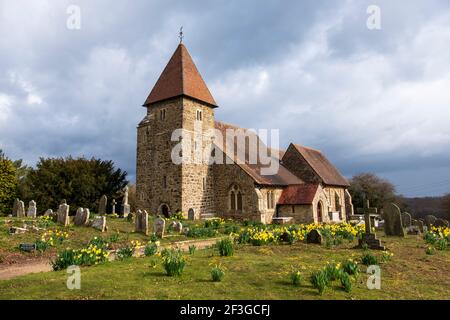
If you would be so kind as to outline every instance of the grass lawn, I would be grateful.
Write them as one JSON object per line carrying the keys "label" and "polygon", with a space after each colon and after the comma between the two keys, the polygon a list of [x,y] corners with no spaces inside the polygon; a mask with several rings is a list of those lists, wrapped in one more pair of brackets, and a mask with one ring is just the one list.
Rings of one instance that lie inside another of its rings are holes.
{"label": "grass lawn", "polygon": [[[367,277],[364,266],[358,281],[355,282],[351,293],[347,293],[340,289],[337,282],[321,296],[313,289],[308,280],[310,273],[326,265],[327,261],[339,262],[348,258],[357,258],[361,256],[362,250],[351,249],[356,243],[347,243],[332,249],[317,245],[299,243],[292,245],[273,245],[257,247],[247,245],[237,247],[233,257],[219,257],[217,252],[213,249],[198,250],[194,255],[187,255],[188,260],[184,273],[179,277],[167,277],[158,257],[131,258],[124,261],[115,261],[92,267],[83,267],[81,277],[81,290],[68,290],[66,286],[67,276],[65,271],[35,274],[0,282],[0,299],[200,299],[450,299],[450,250],[438,251],[433,255],[426,255],[425,250],[427,246],[421,236],[408,236],[404,239],[381,237],[382,241],[394,255],[391,261],[381,265],[381,290],[369,290],[366,286]],[[223,281],[216,283],[211,281],[210,271],[213,265],[218,263],[224,267],[226,273]],[[289,276],[292,266],[299,267],[303,275],[304,280],[300,287],[294,287],[289,280]],[[372,252],[379,256],[380,252]]]}

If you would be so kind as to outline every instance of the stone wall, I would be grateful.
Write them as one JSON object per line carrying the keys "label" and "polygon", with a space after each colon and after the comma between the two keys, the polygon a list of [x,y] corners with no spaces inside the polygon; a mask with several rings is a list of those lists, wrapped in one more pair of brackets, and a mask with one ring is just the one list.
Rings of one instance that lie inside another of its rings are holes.
{"label": "stone wall", "polygon": [[282,205],[278,206],[278,216],[281,217],[293,217],[296,223],[303,223],[305,224],[314,223],[313,210],[313,206],[311,205]]}

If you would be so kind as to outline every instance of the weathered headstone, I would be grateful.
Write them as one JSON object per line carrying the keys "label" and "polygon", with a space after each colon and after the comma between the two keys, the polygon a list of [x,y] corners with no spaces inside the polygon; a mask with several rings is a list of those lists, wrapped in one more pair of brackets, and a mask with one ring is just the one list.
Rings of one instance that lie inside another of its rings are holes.
{"label": "weathered headstone", "polygon": [[18,212],[20,203],[20,200],[16,198],[14,202],[13,207],[12,215],[13,217],[17,217],[18,216]]}
{"label": "weathered headstone", "polygon": [[173,221],[171,225],[171,228],[174,232],[181,233],[183,229],[182,223],[178,221]]}
{"label": "weathered headstone", "polygon": [[32,199],[29,203],[29,205],[27,211],[27,217],[34,218],[36,218],[37,212],[36,202],[33,200]]}
{"label": "weathered headstone", "polygon": [[105,232],[107,230],[106,221],[106,217],[104,216],[95,216],[92,222],[92,227],[101,231],[101,232]]}
{"label": "weathered headstone", "polygon": [[396,236],[405,237],[405,231],[403,228],[402,219],[400,210],[398,206],[390,202],[385,208],[384,213],[384,218],[385,222],[384,227],[385,234],[388,236]]}
{"label": "weathered headstone", "polygon": [[52,209],[48,209],[45,213],[44,216],[48,216],[53,217],[54,214]]}
{"label": "weathered headstone", "polygon": [[88,225],[90,214],[90,212],[88,208],[79,208],[76,213],[74,220],[74,224],[78,226],[84,226]]}
{"label": "weathered headstone", "polygon": [[192,208],[188,210],[188,220],[195,220],[195,215],[194,208],[193,210]]}
{"label": "weathered headstone", "polygon": [[428,229],[430,229],[435,223],[437,218],[435,216],[431,215],[427,215],[425,218],[425,223]]}
{"label": "weathered headstone", "polygon": [[108,196],[104,195],[100,198],[99,202],[98,213],[100,215],[104,215],[106,214],[107,202],[107,197]]}
{"label": "weathered headstone", "polygon": [[148,235],[148,215],[147,211],[143,210],[145,211],[138,210],[136,214],[135,221],[135,232],[140,232],[146,234],[144,235]]}
{"label": "weathered headstone", "polygon": [[154,232],[157,237],[162,238],[164,237],[165,227],[165,219],[162,218],[158,216],[154,222]]}
{"label": "weathered headstone", "polygon": [[36,244],[34,243],[32,244],[26,243],[22,244],[20,244],[19,247],[20,250],[26,252],[32,252],[36,250]]}
{"label": "weathered headstone", "polygon": [[130,213],[130,206],[128,203],[128,195],[129,189],[127,185],[123,190],[124,194],[122,202],[121,211],[123,217],[127,217]]}
{"label": "weathered headstone", "polygon": [[357,209],[359,213],[364,213],[365,222],[364,220],[365,228],[365,232],[359,240],[357,248],[362,248],[366,246],[371,249],[380,250],[385,250],[385,247],[381,245],[381,240],[377,239],[375,234],[372,231],[372,225],[375,221],[375,219],[371,219],[377,217],[377,208],[371,208],[370,205],[369,200],[366,200],[364,204],[364,208],[359,208]]}
{"label": "weathered headstone", "polygon": [[307,235],[307,243],[321,244],[322,242],[322,236],[319,230],[313,229]]}
{"label": "weathered headstone", "polygon": [[128,222],[133,222],[134,214],[132,213],[130,213],[126,218]]}
{"label": "weathered headstone", "polygon": [[424,231],[424,224],[422,220],[415,220],[414,222],[414,226],[418,226],[417,227],[422,234]]}
{"label": "weathered headstone", "polygon": [[69,217],[69,205],[65,204],[61,204],[59,207],[57,214],[57,222],[62,225],[64,226],[68,226],[70,222]]}
{"label": "weathered headstone", "polygon": [[449,226],[448,222],[443,219],[442,219],[439,218],[435,220],[434,225],[436,227],[449,227]]}
{"label": "weathered headstone", "polygon": [[111,213],[112,215],[116,214],[116,205],[117,203],[115,199],[113,199],[111,203],[112,205],[112,213]]}
{"label": "weathered headstone", "polygon": [[19,203],[17,213],[17,217],[25,217],[25,206],[23,201],[19,201]]}
{"label": "weathered headstone", "polygon": [[410,214],[406,212],[403,212],[402,215],[402,223],[404,228],[408,228],[411,227],[412,223],[412,218]]}

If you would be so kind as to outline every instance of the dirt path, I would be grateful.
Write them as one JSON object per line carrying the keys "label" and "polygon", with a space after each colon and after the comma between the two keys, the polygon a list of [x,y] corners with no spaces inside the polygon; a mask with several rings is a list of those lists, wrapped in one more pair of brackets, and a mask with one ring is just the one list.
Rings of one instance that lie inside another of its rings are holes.
{"label": "dirt path", "polygon": [[[21,276],[34,273],[47,272],[52,271],[52,268],[48,260],[42,260],[37,261],[28,261],[23,263],[19,265],[10,266],[5,268],[0,268],[0,280],[7,280],[15,278]],[[170,244],[163,245],[162,248],[178,248],[184,251],[187,251],[191,245],[195,245],[197,249],[204,249],[216,243],[216,241],[223,238],[213,238],[214,239],[180,241]],[[136,256],[142,256],[144,251],[144,247],[142,247],[137,249]],[[110,260],[114,260],[115,256],[114,252],[110,255]]]}

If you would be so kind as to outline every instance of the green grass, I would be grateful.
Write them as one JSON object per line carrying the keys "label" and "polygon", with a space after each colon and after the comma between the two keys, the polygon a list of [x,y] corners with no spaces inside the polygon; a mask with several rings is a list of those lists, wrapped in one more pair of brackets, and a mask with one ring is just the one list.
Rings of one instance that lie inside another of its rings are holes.
{"label": "green grass", "polygon": [[[310,273],[324,267],[327,262],[341,262],[349,258],[360,259],[363,250],[350,249],[357,243],[344,244],[334,249],[327,249],[323,246],[302,244],[254,247],[246,245],[237,247],[232,257],[221,258],[216,249],[198,250],[195,255],[186,254],[187,262],[183,274],[178,277],[167,277],[159,257],[132,258],[124,261],[115,261],[96,266],[82,268],[81,283],[81,290],[70,291],[66,288],[67,274],[63,271],[30,275],[6,281],[0,281],[0,299],[190,299],[382,299],[450,299],[450,251],[440,251],[431,256],[425,254],[425,243],[420,237],[408,236],[404,239],[381,237],[382,242],[394,253],[392,261],[381,265],[381,290],[368,290],[366,286],[367,277],[364,266],[357,282],[353,283],[352,293],[346,293],[337,282],[320,296],[307,280],[299,286],[293,286],[289,278],[293,267],[298,268],[305,279],[309,278]],[[226,276],[222,282],[212,282],[211,277],[211,265],[220,264],[226,271]],[[381,257],[381,252],[373,251],[376,256]]]}

